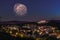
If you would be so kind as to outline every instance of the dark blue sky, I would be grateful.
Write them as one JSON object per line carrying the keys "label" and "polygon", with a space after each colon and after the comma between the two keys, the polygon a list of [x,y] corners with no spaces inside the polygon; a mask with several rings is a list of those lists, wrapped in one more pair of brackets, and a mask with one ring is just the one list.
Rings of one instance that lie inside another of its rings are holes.
{"label": "dark blue sky", "polygon": [[[2,21],[8,21],[12,20],[17,21],[15,20],[26,21],[35,21],[43,19],[60,19],[60,0],[0,0],[0,16],[2,17]],[[14,11],[13,10],[14,4],[16,4],[17,3],[21,3],[26,5],[27,6],[28,12],[26,15],[21,17],[22,16],[14,16],[16,15]]]}

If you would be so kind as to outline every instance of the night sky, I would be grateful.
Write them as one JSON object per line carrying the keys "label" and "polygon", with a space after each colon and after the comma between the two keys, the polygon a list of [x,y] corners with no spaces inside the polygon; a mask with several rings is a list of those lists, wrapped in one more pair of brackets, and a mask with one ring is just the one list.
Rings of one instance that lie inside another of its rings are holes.
{"label": "night sky", "polygon": [[[0,16],[2,17],[1,20],[4,21],[35,21],[45,19],[46,21],[46,19],[50,20],[53,19],[51,20],[56,19],[60,19],[60,0],[0,0]],[[16,14],[13,9],[13,8],[16,3],[20,3],[26,5],[27,6],[27,10],[28,10],[26,15],[24,16],[19,16],[17,15],[16,17]]]}

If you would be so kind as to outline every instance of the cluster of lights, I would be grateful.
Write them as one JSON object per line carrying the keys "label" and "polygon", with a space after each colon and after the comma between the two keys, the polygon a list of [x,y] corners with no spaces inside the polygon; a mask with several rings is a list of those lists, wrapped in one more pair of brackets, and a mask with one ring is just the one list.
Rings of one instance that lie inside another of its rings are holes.
{"label": "cluster of lights", "polygon": [[[14,36],[14,37],[31,37],[32,36],[33,38],[38,38],[36,37],[37,34],[34,34],[35,32],[38,33],[39,35],[42,35],[42,36],[46,34],[48,34],[49,36],[54,36],[55,35],[57,38],[60,38],[60,31],[58,29],[56,33],[56,28],[51,26],[37,26],[37,28],[33,28],[29,30],[26,30],[26,29],[22,29],[20,27],[14,26],[14,27],[10,26],[9,27],[2,27],[2,29],[4,29],[4,30],[6,33],[9,33],[11,36]],[[31,33],[28,32],[31,32]],[[38,39],[35,39],[38,40]],[[50,33],[50,32],[52,32]],[[28,28],[28,27],[27,28]],[[29,34],[28,33],[29,33]],[[31,34],[32,33],[32,34]]]}

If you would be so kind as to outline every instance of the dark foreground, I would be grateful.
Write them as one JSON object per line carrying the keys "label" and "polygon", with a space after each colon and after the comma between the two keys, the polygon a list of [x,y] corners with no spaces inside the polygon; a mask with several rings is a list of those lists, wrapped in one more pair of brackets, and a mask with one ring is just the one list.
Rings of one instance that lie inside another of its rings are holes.
{"label": "dark foreground", "polygon": [[[29,37],[30,38],[25,37],[21,38],[22,37],[13,37],[8,34],[4,33],[5,32],[0,32],[0,40],[40,40],[39,38],[35,38]],[[41,39],[41,40],[60,40],[52,36],[48,37],[47,35],[46,39],[44,38]]]}

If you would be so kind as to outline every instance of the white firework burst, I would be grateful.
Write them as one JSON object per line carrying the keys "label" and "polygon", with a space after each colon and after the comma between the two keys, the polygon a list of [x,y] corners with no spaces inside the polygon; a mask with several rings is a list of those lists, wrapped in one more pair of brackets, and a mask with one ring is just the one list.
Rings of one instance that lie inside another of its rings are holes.
{"label": "white firework burst", "polygon": [[17,15],[22,16],[26,14],[27,12],[27,7],[23,4],[18,3],[14,5],[14,11],[15,11]]}

